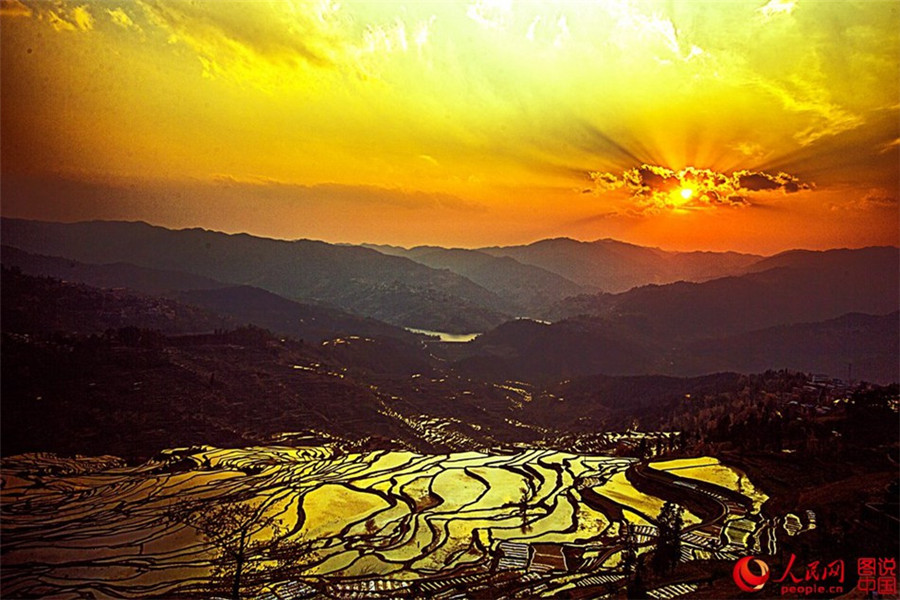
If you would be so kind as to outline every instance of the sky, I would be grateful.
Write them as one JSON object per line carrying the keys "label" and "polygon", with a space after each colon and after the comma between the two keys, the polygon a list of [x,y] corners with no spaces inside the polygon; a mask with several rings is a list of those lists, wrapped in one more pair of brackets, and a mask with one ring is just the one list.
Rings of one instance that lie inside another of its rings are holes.
{"label": "sky", "polygon": [[547,237],[610,238],[673,250],[731,250],[769,254],[792,248],[856,247],[900,243],[900,4],[892,0],[653,1],[597,0],[538,2],[515,1],[149,0],[56,1],[0,0],[0,209],[4,216],[60,221],[99,219],[140,220],[173,228],[196,227],[290,239],[309,238],[334,242],[475,247],[527,243]]}

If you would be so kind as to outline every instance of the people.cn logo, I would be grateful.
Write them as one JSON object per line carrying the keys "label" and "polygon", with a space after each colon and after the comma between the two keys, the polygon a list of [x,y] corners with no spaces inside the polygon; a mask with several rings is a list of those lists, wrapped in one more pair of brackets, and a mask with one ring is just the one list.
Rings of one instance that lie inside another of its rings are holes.
{"label": "people.cn logo", "polygon": [[[755,592],[760,591],[768,580],[769,576],[769,566],[762,560],[749,556],[740,559],[734,566],[733,574],[733,578],[737,586],[742,590],[746,592]],[[751,571],[750,566],[751,562],[755,563],[761,573],[757,574]]]}

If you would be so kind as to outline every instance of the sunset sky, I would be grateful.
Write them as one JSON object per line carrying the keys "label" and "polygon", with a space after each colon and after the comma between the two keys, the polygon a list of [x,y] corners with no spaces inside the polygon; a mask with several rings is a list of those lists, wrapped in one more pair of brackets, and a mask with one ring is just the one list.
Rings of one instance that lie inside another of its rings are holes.
{"label": "sunset sky", "polygon": [[312,238],[335,242],[476,246],[522,243],[563,235],[587,241],[606,237],[677,250],[708,249],[773,253],[784,249],[897,244],[900,233],[900,3],[893,1],[587,1],[523,2],[511,0],[437,1],[219,1],[125,0],[37,2],[2,0],[2,105],[2,215],[64,221],[95,219],[141,220],[170,227],[198,227],[284,238]]}

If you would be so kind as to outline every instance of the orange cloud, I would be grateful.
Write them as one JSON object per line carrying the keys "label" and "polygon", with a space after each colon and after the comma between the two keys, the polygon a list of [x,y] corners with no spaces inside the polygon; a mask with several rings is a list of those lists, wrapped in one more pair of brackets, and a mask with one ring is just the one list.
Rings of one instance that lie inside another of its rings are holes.
{"label": "orange cloud", "polygon": [[741,170],[728,174],[706,169],[688,167],[678,171],[658,165],[642,164],[641,166],[628,169],[618,176],[608,172],[590,172],[589,176],[595,185],[595,191],[600,192],[625,188],[637,205],[631,210],[640,213],[654,213],[666,210],[682,212],[720,207],[738,207],[751,205],[750,197],[758,192],[779,190],[783,193],[792,193],[812,189],[813,184],[800,181],[797,177],[781,172],[774,174],[745,170]]}
{"label": "orange cloud", "polygon": [[30,8],[18,0],[0,0],[0,17],[29,17],[33,14]]}

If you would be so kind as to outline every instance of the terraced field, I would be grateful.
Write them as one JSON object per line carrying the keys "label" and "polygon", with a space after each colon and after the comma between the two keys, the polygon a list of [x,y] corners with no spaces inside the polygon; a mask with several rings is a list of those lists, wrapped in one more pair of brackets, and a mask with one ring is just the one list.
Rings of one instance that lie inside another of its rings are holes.
{"label": "terraced field", "polygon": [[510,454],[461,453],[446,455],[421,455],[390,450],[357,455],[329,446],[304,448],[270,447],[225,450],[205,447],[167,451],[141,466],[126,466],[115,457],[65,459],[51,455],[22,455],[4,459],[2,473],[3,591],[10,596],[35,596],[117,598],[196,596],[215,588],[228,595],[238,561],[242,566],[241,589],[254,597],[297,598],[321,594],[332,597],[452,596],[465,589],[492,588],[496,596],[547,595],[619,585],[623,522],[635,523],[641,553],[653,544],[656,517],[664,500],[672,500],[684,506],[683,560],[718,554],[729,556],[771,543],[774,520],[761,517],[759,495],[746,477],[707,457],[691,463],[663,462],[640,466],[634,459],[568,454],[539,448]]}

